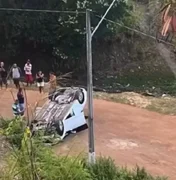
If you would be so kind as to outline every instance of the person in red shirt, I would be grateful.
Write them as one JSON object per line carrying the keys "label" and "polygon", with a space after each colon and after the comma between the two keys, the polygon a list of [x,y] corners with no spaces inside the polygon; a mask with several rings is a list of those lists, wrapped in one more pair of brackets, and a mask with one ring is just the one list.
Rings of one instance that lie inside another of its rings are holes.
{"label": "person in red shirt", "polygon": [[31,86],[33,82],[32,69],[32,65],[29,59],[28,58],[27,62],[24,67],[25,75],[27,86],[30,84]]}

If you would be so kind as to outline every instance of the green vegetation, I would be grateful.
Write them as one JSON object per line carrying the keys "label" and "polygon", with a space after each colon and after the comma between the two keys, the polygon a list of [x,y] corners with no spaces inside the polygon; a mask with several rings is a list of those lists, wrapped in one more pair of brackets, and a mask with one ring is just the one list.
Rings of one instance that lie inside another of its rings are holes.
{"label": "green vegetation", "polygon": [[[10,120],[8,127],[6,123],[1,123],[1,128],[5,128],[4,131],[7,132],[7,128],[11,127],[9,131],[15,134],[19,134],[19,127],[24,130],[23,136],[19,135],[21,139],[21,145],[19,149],[14,147],[12,151],[7,154],[6,162],[4,166],[0,171],[0,179],[5,180],[12,180],[16,179],[23,180],[76,180],[136,180],[165,180],[168,178],[162,177],[154,177],[147,173],[144,168],[136,167],[132,172],[126,168],[121,168],[116,166],[114,162],[111,158],[102,157],[98,157],[96,163],[92,165],[92,164],[87,163],[87,160],[81,156],[76,157],[64,156],[56,156],[49,147],[46,147],[42,142],[35,138],[31,137],[29,129],[25,129],[19,124],[20,120],[13,120],[13,126]],[[15,142],[10,141],[11,145],[13,146]]]}
{"label": "green vegetation", "polygon": [[9,142],[11,144],[16,147],[20,148],[21,144],[22,136],[23,138],[24,129],[25,125],[23,119],[21,118],[15,118],[11,120],[9,120],[1,119],[0,122],[0,128],[2,132],[0,133],[5,136]]}
{"label": "green vegetation", "polygon": [[[33,66],[33,73],[41,69],[48,73],[51,69],[58,74],[72,71],[76,72],[76,77],[83,78],[86,73],[86,67],[85,18],[85,14],[41,13],[22,12],[0,11],[0,34],[1,38],[0,51],[2,55],[1,59],[6,61],[8,67],[15,62],[22,68],[27,58],[31,59]],[[175,94],[174,78],[171,72],[156,48],[156,42],[149,38],[139,35],[134,32],[103,20],[103,23],[95,34],[93,41],[93,65],[94,75],[99,72],[106,75],[102,80],[106,81],[107,75],[118,76],[118,79],[110,80],[104,85],[109,85],[113,88],[117,88],[115,81],[121,84],[130,83],[130,88],[136,91],[144,90],[143,85],[149,87],[156,85],[160,88],[162,92],[171,92],[171,94]],[[67,1],[49,0],[26,0],[22,1],[6,0],[0,0],[0,7],[13,8],[46,9],[54,10],[71,11],[77,10],[85,12],[86,8],[92,9],[92,27],[95,27],[100,19],[96,15],[102,15],[113,0],[98,1],[100,0],[71,0]],[[107,16],[107,18],[134,28],[150,34],[149,27],[155,36],[154,28],[150,26],[153,22],[154,15],[147,10],[148,2],[144,1],[129,1],[126,5],[125,1],[121,0],[116,2]],[[150,21],[148,19],[150,15]],[[100,80],[99,84],[102,84]]]}
{"label": "green vegetation", "polygon": [[[161,74],[151,74],[150,76],[142,73],[137,74],[129,73],[128,75],[118,76],[103,77],[98,79],[98,81],[94,81],[96,85],[104,88],[110,90],[114,90],[118,89],[124,91],[144,92],[147,90],[149,90],[149,92],[154,93],[157,95],[155,96],[160,96],[165,93],[167,94],[174,95],[172,96],[176,95],[176,82],[175,77],[171,74],[159,75]],[[126,85],[130,85],[126,88],[125,87]]]}
{"label": "green vegetation", "polygon": [[[81,59],[85,54],[85,17],[86,19],[85,13],[46,13],[24,12],[0,11],[0,34],[1,38],[0,51],[8,55],[8,59],[14,57],[19,57],[20,55],[27,56],[32,53],[32,54],[37,53],[47,57],[47,58],[42,59],[43,65],[47,65],[52,68],[57,72],[59,67],[60,70],[64,68],[67,70],[72,70],[75,68],[82,68],[81,63],[85,66],[85,63],[81,62]],[[92,13],[92,26],[95,27],[100,19],[95,15],[102,15],[106,10],[108,6],[112,1],[108,0],[103,1],[95,0],[83,1],[85,0],[71,0],[67,1],[49,0],[28,0],[22,1],[0,0],[0,7],[11,8],[43,9],[66,11],[78,11],[85,12],[86,8],[91,9],[96,13]],[[113,20],[121,20],[125,16],[130,16],[128,10],[132,9],[123,0],[121,1],[117,1],[112,8],[107,17]],[[113,34],[113,29],[109,27],[109,22],[104,21],[94,37],[96,39],[100,39],[105,40]],[[17,63],[21,63],[18,59]],[[26,51],[29,53],[24,54]],[[24,62],[25,58],[21,61]]]}

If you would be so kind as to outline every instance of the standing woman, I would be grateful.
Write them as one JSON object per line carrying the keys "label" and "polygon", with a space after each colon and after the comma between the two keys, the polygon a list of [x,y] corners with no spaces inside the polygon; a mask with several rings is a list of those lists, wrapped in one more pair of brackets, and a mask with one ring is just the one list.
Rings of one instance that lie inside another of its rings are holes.
{"label": "standing woman", "polygon": [[44,73],[43,75],[42,71],[39,71],[36,75],[37,87],[39,88],[39,92],[42,93],[43,93],[44,83]]}

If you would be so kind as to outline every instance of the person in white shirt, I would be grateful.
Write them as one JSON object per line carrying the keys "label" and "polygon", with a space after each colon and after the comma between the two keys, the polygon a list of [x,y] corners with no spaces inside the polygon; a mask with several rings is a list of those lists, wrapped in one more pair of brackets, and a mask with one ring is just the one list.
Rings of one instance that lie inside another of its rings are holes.
{"label": "person in white shirt", "polygon": [[16,65],[18,64],[14,64],[12,70],[12,77],[15,85],[17,89],[20,88],[20,83],[21,69]]}
{"label": "person in white shirt", "polygon": [[32,64],[31,64],[29,59],[28,58],[27,62],[24,67],[25,75],[27,86],[30,84],[31,86],[33,81],[32,70]]}

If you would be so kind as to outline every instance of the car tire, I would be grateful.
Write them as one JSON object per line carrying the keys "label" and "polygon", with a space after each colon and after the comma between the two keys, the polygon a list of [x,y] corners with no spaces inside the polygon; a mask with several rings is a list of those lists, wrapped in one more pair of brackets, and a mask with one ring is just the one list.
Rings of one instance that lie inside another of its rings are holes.
{"label": "car tire", "polygon": [[54,122],[56,123],[54,125],[58,134],[61,136],[63,135],[64,131],[64,125],[62,120],[58,120]]}
{"label": "car tire", "polygon": [[75,99],[77,99],[80,104],[83,104],[85,99],[84,94],[81,89],[80,90],[76,92]]}

